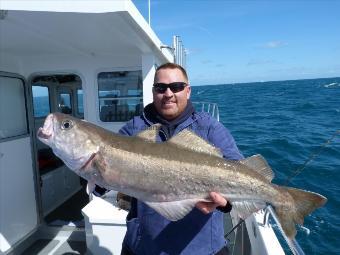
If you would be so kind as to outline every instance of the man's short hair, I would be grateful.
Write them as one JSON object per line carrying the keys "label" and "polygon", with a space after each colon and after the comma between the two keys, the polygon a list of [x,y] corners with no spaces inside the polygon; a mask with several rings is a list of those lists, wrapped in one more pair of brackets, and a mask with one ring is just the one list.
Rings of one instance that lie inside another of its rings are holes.
{"label": "man's short hair", "polygon": [[188,76],[186,70],[180,65],[173,63],[169,63],[171,62],[163,64],[158,67],[157,68],[155,73],[155,77],[156,79],[156,75],[159,70],[164,69],[179,69],[182,73],[187,81],[189,81],[188,78]]}

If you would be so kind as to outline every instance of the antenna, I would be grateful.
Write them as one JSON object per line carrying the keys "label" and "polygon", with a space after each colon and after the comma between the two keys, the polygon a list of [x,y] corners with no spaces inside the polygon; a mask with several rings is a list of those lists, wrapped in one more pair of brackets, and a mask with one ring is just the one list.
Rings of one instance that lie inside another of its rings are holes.
{"label": "antenna", "polygon": [[149,25],[151,28],[151,0],[148,0],[148,17]]}

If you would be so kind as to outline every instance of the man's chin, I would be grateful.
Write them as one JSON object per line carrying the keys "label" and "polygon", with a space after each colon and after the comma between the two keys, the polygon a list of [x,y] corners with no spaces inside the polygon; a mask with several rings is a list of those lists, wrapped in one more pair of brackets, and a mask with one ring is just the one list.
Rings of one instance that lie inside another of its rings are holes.
{"label": "man's chin", "polygon": [[171,108],[167,109],[162,108],[161,114],[165,119],[170,120],[171,120],[177,117],[178,114],[177,113],[176,109]]}
{"label": "man's chin", "polygon": [[161,106],[162,111],[172,111],[174,112],[178,110],[177,105],[176,103],[163,103]]}

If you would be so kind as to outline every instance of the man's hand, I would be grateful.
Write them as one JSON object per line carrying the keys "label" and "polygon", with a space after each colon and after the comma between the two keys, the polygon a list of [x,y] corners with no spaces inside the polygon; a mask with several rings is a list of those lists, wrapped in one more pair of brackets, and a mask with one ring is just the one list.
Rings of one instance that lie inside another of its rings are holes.
{"label": "man's hand", "polygon": [[210,192],[209,194],[212,201],[210,202],[198,202],[196,205],[196,207],[204,213],[207,214],[212,212],[218,207],[224,207],[227,205],[228,201],[222,196],[219,193],[215,192]]}

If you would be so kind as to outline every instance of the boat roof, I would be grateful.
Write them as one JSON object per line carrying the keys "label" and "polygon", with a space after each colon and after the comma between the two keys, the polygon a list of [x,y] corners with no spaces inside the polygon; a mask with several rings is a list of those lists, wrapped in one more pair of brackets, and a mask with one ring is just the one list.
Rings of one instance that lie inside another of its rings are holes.
{"label": "boat roof", "polygon": [[0,18],[0,50],[9,54],[20,57],[37,54],[49,56],[74,53],[87,56],[94,56],[98,55],[113,56],[136,55],[152,53],[165,62],[171,62],[173,58],[172,53],[166,48],[161,49],[162,43],[145,20],[138,10],[130,0],[79,1],[9,1],[0,0],[1,13]]}

